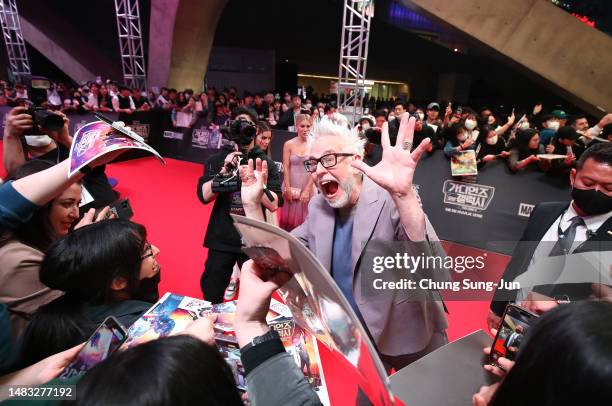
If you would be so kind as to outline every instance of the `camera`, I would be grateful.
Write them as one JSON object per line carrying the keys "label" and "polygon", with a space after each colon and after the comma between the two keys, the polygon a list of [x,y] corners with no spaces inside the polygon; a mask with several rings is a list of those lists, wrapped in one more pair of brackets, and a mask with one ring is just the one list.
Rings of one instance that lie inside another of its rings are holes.
{"label": "camera", "polygon": [[45,107],[47,100],[47,91],[50,87],[50,82],[47,78],[39,76],[25,77],[26,85],[28,89],[28,94],[30,98],[28,102],[28,109],[25,113],[32,116],[34,130],[38,130],[38,127],[51,131],[59,131],[64,125],[64,121],[62,117],[50,111]]}
{"label": "camera", "polygon": [[254,124],[249,121],[245,119],[238,119],[230,122],[228,126],[220,126],[219,128],[224,138],[234,142],[240,147],[248,146],[252,142],[256,135],[256,128]]}
{"label": "camera", "polygon": [[241,184],[240,178],[238,172],[238,166],[240,163],[240,156],[235,156],[234,160],[230,163],[226,164],[226,174],[218,173],[213,177],[212,182],[211,188],[212,192],[217,193],[228,193],[235,192],[240,190]]}

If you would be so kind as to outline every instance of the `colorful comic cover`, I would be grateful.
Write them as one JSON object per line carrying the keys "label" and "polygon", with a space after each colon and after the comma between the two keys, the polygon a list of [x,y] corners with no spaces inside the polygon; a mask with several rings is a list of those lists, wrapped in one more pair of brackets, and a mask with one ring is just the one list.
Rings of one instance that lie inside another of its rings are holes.
{"label": "colorful comic cover", "polygon": [[470,150],[466,151],[463,151],[456,154],[451,157],[451,168],[452,176],[462,176],[477,175],[478,173],[477,167],[476,154],[474,150]]}
{"label": "colorful comic cover", "polygon": [[193,321],[210,311],[212,303],[201,300],[187,297],[170,293],[166,293],[160,300],[128,329],[128,338],[121,348],[124,349],[130,348],[136,345],[162,337],[176,334],[184,330]]}
{"label": "colorful comic cover", "polygon": [[112,151],[123,149],[137,149],[149,152],[154,155],[163,163],[164,161],[160,154],[147,144],[121,133],[102,121],[95,121],[82,126],[74,135],[69,157],[70,160],[69,177],[94,160]]}
{"label": "colorful comic cover", "polygon": [[325,402],[327,396],[318,349],[315,338],[311,334],[304,330],[297,324],[293,318],[287,318],[282,316],[267,324],[279,334],[287,352],[292,355],[296,364],[300,369],[308,382],[320,397],[323,404],[329,404],[329,401]]}
{"label": "colorful comic cover", "polygon": [[[246,391],[246,379],[233,326],[236,311],[237,301],[233,301],[217,304],[212,304],[206,301],[166,292],[160,300],[128,329],[128,338],[121,348],[126,349],[145,342],[166,336],[174,335],[184,330],[191,322],[208,314],[215,313],[217,317],[214,324],[216,345],[231,368],[239,390]],[[329,400],[326,388],[318,349],[315,338],[296,324],[288,307],[284,304],[273,298],[266,319],[269,325],[278,332],[287,351],[291,354],[307,380],[316,392],[324,405],[329,405]]]}

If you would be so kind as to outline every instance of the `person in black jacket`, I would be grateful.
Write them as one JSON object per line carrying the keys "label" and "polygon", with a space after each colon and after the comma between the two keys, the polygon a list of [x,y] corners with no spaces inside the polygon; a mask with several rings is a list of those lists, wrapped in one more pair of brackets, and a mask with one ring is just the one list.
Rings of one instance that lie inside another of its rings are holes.
{"label": "person in black jacket", "polygon": [[[198,197],[202,203],[207,204],[215,201],[203,245],[208,248],[208,254],[203,275],[200,283],[205,299],[214,303],[219,303],[223,301],[223,293],[229,282],[235,262],[240,266],[249,258],[242,253],[240,237],[234,226],[230,214],[244,215],[244,210],[241,199],[239,177],[236,173],[237,168],[242,160],[259,158],[268,162],[268,177],[267,188],[273,193],[274,201],[266,197],[262,201],[267,210],[274,211],[282,205],[280,176],[277,168],[273,161],[255,143],[255,130],[253,127],[253,137],[248,140],[238,141],[237,145],[227,146],[220,152],[210,157],[204,165],[204,175],[198,180],[197,193]],[[236,120],[243,120],[255,126],[257,114],[251,110],[244,108],[240,108],[235,111]],[[236,181],[233,188],[222,188],[223,185],[229,185],[229,181],[222,184],[213,183],[215,178],[218,174],[225,175],[227,180],[233,173]]]}
{"label": "person in black jacket", "polygon": [[[534,260],[543,257],[591,251],[602,251],[612,243],[612,144],[604,143],[592,146],[583,153],[576,166],[570,172],[572,202],[544,202],[534,208],[522,237],[515,249],[502,277],[503,281],[511,281],[529,270]],[[584,299],[594,293],[590,283],[571,284],[543,285],[541,291],[536,293],[546,295],[545,301],[556,306],[556,300],[571,300]],[[488,319],[489,326],[497,328],[502,314],[507,303],[515,301],[519,292],[515,291],[502,291],[498,289],[491,303]],[[551,306],[524,302],[523,305],[537,312]],[[530,297],[536,296],[529,293],[526,300],[530,302]]]}
{"label": "person in black jacket", "polygon": [[492,126],[488,125],[483,125],[480,133],[484,135],[483,140],[477,148],[477,160],[479,168],[485,165],[487,162],[491,162],[499,158],[504,159],[508,157],[509,153],[507,150],[506,145],[502,137],[500,137]]}

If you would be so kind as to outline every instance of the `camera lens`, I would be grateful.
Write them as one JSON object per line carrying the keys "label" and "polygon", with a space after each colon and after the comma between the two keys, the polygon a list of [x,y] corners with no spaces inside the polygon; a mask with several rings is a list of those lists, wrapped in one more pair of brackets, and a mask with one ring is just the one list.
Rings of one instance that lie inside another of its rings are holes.
{"label": "camera lens", "polygon": [[64,123],[63,118],[59,115],[53,113],[46,110],[36,110],[34,113],[34,118],[35,122],[45,129],[51,131],[58,131],[63,127]]}

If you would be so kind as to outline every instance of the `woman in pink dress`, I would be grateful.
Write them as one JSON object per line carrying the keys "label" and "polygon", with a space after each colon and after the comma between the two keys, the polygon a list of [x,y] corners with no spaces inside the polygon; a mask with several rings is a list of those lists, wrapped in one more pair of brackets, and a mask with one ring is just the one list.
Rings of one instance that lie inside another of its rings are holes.
{"label": "woman in pink dress", "polygon": [[283,161],[284,173],[283,192],[284,204],[280,210],[280,215],[279,226],[285,230],[290,231],[301,224],[306,219],[308,202],[313,195],[314,190],[312,180],[310,175],[304,168],[303,161],[307,158],[310,151],[310,142],[309,135],[312,124],[311,116],[304,114],[300,114],[296,116],[295,122],[297,131],[297,136],[286,142],[283,148]]}

